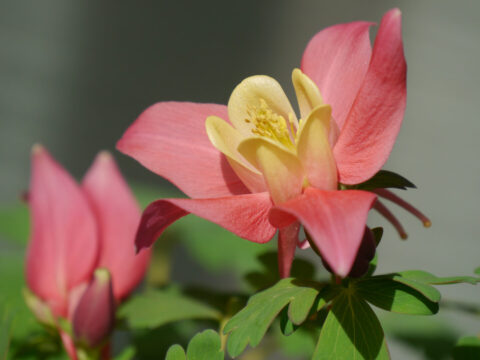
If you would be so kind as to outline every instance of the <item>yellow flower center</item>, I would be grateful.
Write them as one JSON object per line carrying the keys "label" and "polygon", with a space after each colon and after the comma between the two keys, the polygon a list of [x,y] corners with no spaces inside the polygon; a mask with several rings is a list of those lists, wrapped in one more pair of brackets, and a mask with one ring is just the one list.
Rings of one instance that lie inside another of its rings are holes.
{"label": "yellow flower center", "polygon": [[264,99],[259,98],[260,105],[258,106],[247,105],[247,112],[248,118],[243,120],[247,123],[252,123],[255,127],[250,131],[255,135],[262,137],[268,138],[274,141],[282,144],[289,148],[295,148],[293,138],[295,129],[291,117],[287,123],[284,117],[274,112],[269,106]]}

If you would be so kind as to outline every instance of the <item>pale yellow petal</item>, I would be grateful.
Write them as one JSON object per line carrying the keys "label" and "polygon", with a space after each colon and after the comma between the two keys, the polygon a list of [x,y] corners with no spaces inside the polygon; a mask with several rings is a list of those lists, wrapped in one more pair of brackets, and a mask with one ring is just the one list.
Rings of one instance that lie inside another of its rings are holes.
{"label": "pale yellow petal", "polygon": [[[255,192],[266,191],[266,186],[262,174],[247,162],[237,150],[239,143],[243,140],[243,136],[223,119],[215,116],[209,116],[206,121],[206,131],[210,141],[217,149],[225,155],[229,163],[235,172],[250,191]],[[207,168],[205,171],[209,171]]]}
{"label": "pale yellow petal", "polygon": [[242,141],[239,145],[238,150],[245,158],[262,172],[270,194],[275,204],[279,204],[295,197],[301,194],[304,178],[304,174],[302,166],[299,160],[293,152],[266,139],[262,138],[250,138]]}
{"label": "pale yellow petal", "polygon": [[297,135],[297,153],[305,171],[309,184],[316,188],[323,190],[333,190],[337,189],[337,173],[335,160],[333,154],[328,138],[331,116],[331,107],[328,105],[321,105],[313,110],[307,118],[301,122],[299,131]]}
{"label": "pale yellow petal", "polygon": [[229,119],[237,130],[250,137],[255,126],[252,122],[247,122],[251,117],[251,113],[253,109],[261,107],[261,102],[264,101],[272,111],[281,116],[288,122],[290,118],[296,128],[298,123],[293,109],[288,99],[279,83],[273,78],[263,75],[259,75],[249,77],[242,81],[233,91],[228,103],[228,111]]}
{"label": "pale yellow petal", "polygon": [[306,75],[299,69],[294,69],[292,73],[292,80],[296,94],[299,106],[301,119],[305,119],[313,109],[320,105],[324,104],[321,94],[316,84]]}

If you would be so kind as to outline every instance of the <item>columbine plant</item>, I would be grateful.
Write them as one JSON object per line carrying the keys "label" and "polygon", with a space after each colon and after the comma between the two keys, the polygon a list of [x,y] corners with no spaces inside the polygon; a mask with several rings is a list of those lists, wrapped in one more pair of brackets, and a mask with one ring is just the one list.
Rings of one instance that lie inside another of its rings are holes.
{"label": "columbine plant", "polygon": [[[308,247],[307,241],[299,241],[300,224],[304,226],[310,245],[318,251],[334,273],[343,277],[350,273],[364,234],[368,211],[373,205],[394,224],[404,237],[405,232],[394,216],[378,201],[375,192],[353,189],[376,175],[389,156],[402,122],[406,100],[406,70],[401,37],[401,13],[393,9],[383,17],[372,51],[368,34],[371,23],[359,22],[334,26],[317,34],[308,45],[303,56],[301,68],[293,70],[292,79],[300,112],[299,120],[279,83],[267,76],[253,76],[246,79],[234,89],[227,106],[218,105],[168,102],[156,104],[145,111],[127,131],[118,143],[119,150],[135,158],[148,168],[173,182],[192,199],[165,199],[154,202],[144,211],[136,242],[138,248],[149,247],[170,223],[191,212],[216,223],[248,240],[260,243],[268,242],[278,230],[279,269],[282,277],[288,277],[296,246]],[[429,225],[428,219],[386,190],[376,193],[402,204]]]}
{"label": "columbine plant", "polygon": [[108,338],[114,326],[115,307],[129,295],[142,279],[149,262],[150,255],[148,251],[138,256],[134,254],[133,240],[140,217],[140,210],[116,166],[112,157],[107,153],[100,153],[79,187],[71,177],[41,146],[37,145],[32,150],[32,174],[28,200],[31,209],[32,227],[26,262],[26,279],[29,290],[25,292],[26,301],[40,322],[48,326],[58,329],[65,347],[72,359],[97,359],[102,353],[102,358],[109,359]]}

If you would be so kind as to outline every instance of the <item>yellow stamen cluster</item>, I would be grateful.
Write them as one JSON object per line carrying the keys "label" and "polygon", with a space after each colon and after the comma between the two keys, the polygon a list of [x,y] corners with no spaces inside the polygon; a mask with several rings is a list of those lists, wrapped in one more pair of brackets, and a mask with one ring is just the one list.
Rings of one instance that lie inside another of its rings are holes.
{"label": "yellow stamen cluster", "polygon": [[293,132],[293,128],[292,124],[293,120],[289,119],[288,125],[290,126],[290,130],[287,126],[287,122],[284,117],[274,112],[269,106],[264,99],[260,99],[260,104],[258,107],[254,106],[249,106],[247,110],[248,117],[244,121],[247,123],[251,123],[255,126],[251,130],[253,134],[263,137],[265,137],[280,143],[288,147],[294,146],[291,139],[291,132]]}

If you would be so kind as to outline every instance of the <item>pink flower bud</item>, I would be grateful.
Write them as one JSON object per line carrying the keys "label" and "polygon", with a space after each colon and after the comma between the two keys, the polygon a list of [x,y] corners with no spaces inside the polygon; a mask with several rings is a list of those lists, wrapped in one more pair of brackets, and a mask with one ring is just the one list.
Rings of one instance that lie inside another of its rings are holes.
{"label": "pink flower bud", "polygon": [[109,335],[113,329],[115,317],[115,302],[113,294],[112,282],[110,274],[107,269],[101,268],[95,271],[94,276],[78,303],[73,315],[73,331],[75,340],[91,348],[95,347],[102,343]]}

